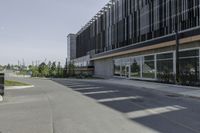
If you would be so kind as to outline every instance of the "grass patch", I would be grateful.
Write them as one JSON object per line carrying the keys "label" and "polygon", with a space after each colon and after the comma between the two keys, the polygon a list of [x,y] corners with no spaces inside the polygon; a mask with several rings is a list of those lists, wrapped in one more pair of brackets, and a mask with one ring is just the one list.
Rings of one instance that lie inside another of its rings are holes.
{"label": "grass patch", "polygon": [[5,80],[5,86],[29,86],[30,84],[19,82],[17,81]]}

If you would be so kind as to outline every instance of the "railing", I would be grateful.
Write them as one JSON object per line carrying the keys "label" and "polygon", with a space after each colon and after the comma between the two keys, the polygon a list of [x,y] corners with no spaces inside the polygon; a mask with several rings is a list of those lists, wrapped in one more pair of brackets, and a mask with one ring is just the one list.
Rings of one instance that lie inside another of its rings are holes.
{"label": "railing", "polygon": [[4,93],[4,82],[5,78],[4,73],[0,73],[0,95],[2,95],[3,97]]}

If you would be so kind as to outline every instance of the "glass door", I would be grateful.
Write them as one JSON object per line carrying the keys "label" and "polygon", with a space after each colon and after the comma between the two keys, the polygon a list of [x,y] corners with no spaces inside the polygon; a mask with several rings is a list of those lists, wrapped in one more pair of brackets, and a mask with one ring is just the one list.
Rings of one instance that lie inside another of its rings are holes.
{"label": "glass door", "polygon": [[126,65],[125,70],[125,77],[128,78],[130,77],[130,65]]}

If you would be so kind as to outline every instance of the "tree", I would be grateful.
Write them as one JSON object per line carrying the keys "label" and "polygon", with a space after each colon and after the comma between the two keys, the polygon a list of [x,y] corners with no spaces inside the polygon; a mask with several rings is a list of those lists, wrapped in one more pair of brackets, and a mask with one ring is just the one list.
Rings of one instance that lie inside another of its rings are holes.
{"label": "tree", "polygon": [[45,62],[43,62],[38,66],[30,65],[29,68],[29,72],[32,76],[33,77],[63,77],[64,70],[63,69],[60,62],[57,63],[57,65],[55,61],[53,62],[49,61],[47,65]]}
{"label": "tree", "polygon": [[49,71],[51,68],[51,66],[52,64],[50,60],[47,65],[48,65]]}
{"label": "tree", "polygon": [[43,62],[43,63],[40,64],[38,68],[39,72],[42,77],[47,77],[49,74],[49,69],[47,65]]}
{"label": "tree", "polygon": [[68,71],[67,73],[68,69],[68,60],[66,59],[65,65],[63,71],[63,75],[64,77],[68,77]]}
{"label": "tree", "polygon": [[10,64],[8,64],[6,68],[8,70],[12,69],[11,68]]}
{"label": "tree", "polygon": [[58,62],[57,67],[57,77],[62,77],[62,69],[61,64],[62,63]]}
{"label": "tree", "polygon": [[29,68],[31,72],[32,76],[32,77],[36,77],[40,76],[39,73],[38,68],[39,67],[35,66],[30,65]]}
{"label": "tree", "polygon": [[73,62],[70,62],[68,66],[68,75],[70,76],[74,76],[75,74],[75,66]]}
{"label": "tree", "polygon": [[0,66],[0,71],[4,70],[3,69],[3,66],[1,64]]}
{"label": "tree", "polygon": [[54,61],[51,66],[50,71],[50,76],[55,77],[56,75],[56,62]]}

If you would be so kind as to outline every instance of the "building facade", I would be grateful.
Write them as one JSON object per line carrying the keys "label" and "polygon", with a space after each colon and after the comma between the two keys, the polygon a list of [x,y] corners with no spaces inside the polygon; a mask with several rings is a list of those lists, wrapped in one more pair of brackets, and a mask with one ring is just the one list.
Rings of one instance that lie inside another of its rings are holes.
{"label": "building facade", "polygon": [[76,34],[69,34],[67,37],[67,58],[68,60],[72,60],[76,58]]}
{"label": "building facade", "polygon": [[[95,75],[106,77],[118,76],[128,78],[154,80],[167,80],[168,82],[172,82],[177,72],[176,67],[176,63],[179,63],[180,80],[187,80],[185,82],[190,82],[188,81],[199,83],[200,79],[200,10],[200,0],[110,0],[108,4],[99,11],[76,35],[76,53],[77,58],[88,55],[90,55],[90,60],[94,63],[95,69]],[[176,50],[177,41],[180,45],[178,54]]]}

